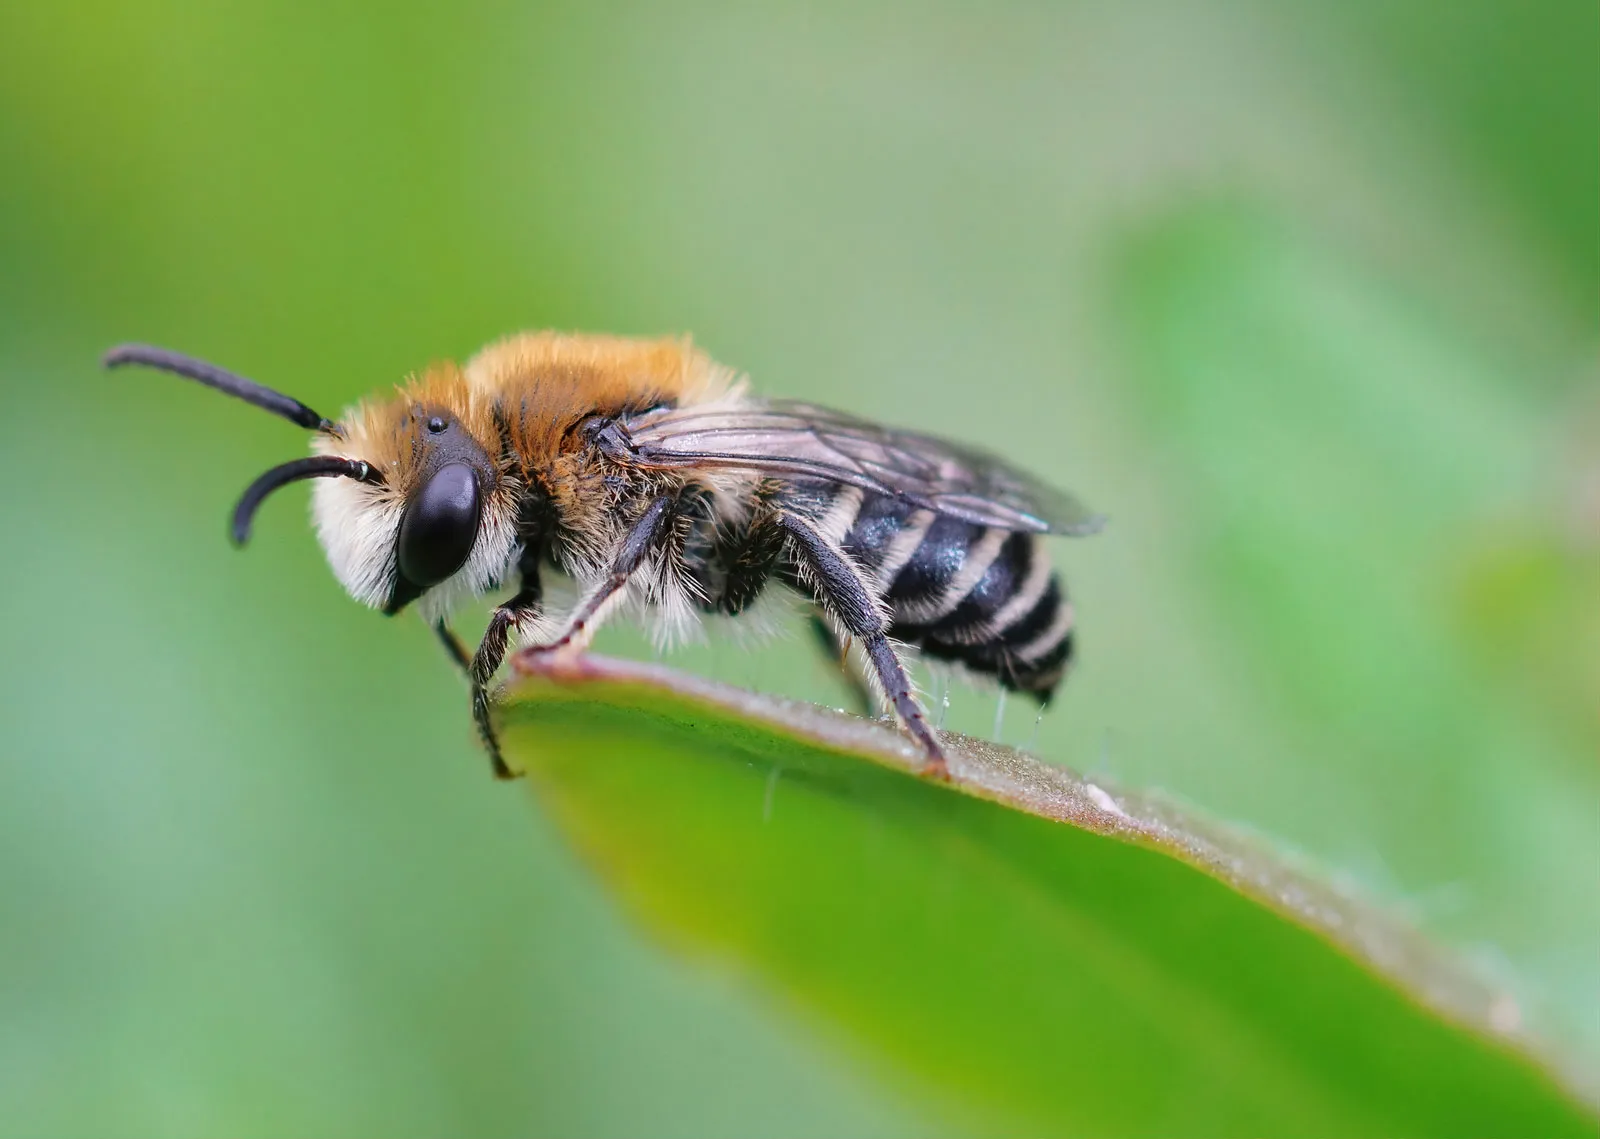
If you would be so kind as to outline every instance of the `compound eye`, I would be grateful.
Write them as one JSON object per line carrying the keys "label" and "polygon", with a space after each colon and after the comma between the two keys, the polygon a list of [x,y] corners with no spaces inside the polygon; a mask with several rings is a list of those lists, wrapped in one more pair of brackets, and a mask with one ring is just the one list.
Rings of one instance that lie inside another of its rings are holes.
{"label": "compound eye", "polygon": [[472,467],[463,463],[453,463],[439,467],[405,509],[398,537],[398,563],[401,574],[417,587],[425,589],[446,580],[463,565],[471,552],[478,530],[482,501],[478,478]]}

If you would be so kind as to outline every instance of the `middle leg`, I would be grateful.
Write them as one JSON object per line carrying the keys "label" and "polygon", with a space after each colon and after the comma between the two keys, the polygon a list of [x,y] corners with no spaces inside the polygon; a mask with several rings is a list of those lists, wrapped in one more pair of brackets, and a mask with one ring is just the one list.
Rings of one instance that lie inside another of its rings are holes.
{"label": "middle leg", "polygon": [[568,618],[562,631],[550,643],[529,647],[536,652],[556,652],[575,645],[580,650],[587,646],[610,605],[649,554],[669,531],[678,499],[671,494],[655,498],[630,529],[614,553],[609,573],[583,597]]}

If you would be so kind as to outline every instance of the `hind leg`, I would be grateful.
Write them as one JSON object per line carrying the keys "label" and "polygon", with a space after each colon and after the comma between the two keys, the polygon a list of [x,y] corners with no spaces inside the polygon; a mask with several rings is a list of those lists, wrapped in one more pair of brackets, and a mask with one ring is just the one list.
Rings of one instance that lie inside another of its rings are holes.
{"label": "hind leg", "polygon": [[809,520],[784,512],[776,520],[788,536],[794,556],[808,572],[802,575],[812,587],[819,602],[834,616],[851,636],[859,640],[888,700],[907,732],[914,738],[926,757],[923,774],[932,778],[949,779],[949,772],[943,749],[913,691],[906,670],[887,637],[887,621],[870,586],[850,559],[825,538]]}
{"label": "hind leg", "polygon": [[851,710],[864,717],[872,717],[879,703],[869,682],[852,663],[849,657],[848,644],[841,640],[820,614],[815,614],[809,619],[814,636],[826,657],[838,666],[851,692]]}
{"label": "hind leg", "polygon": [[[723,572],[715,587],[705,589],[707,611],[732,616],[742,613],[757,599],[773,576],[783,551],[786,533],[770,513],[759,516],[745,529],[720,535],[712,555]],[[847,641],[840,638],[821,614],[812,614],[810,624],[814,638],[826,658],[840,668],[852,693],[852,710],[865,717],[872,717],[879,703],[868,681],[849,661]]]}

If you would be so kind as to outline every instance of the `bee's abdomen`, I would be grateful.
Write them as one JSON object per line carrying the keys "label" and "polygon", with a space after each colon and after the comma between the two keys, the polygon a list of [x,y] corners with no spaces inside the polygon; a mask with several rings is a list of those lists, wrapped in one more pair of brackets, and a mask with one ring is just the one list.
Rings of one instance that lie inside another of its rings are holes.
{"label": "bee's abdomen", "polygon": [[[1072,608],[1035,535],[972,524],[917,508],[884,495],[865,494],[844,535],[840,546],[873,575],[892,616],[891,636],[917,646],[929,657],[958,663],[974,671],[994,675],[1003,686],[1048,700],[1064,674],[1072,654]],[[845,487],[834,502],[835,515],[860,493]]]}

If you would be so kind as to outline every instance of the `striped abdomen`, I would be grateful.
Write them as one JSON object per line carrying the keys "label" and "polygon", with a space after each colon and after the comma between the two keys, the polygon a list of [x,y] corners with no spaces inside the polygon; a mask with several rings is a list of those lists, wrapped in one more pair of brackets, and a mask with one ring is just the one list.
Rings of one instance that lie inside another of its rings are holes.
{"label": "striped abdomen", "polygon": [[840,486],[820,521],[822,529],[872,577],[892,612],[891,637],[916,646],[928,657],[954,662],[979,673],[992,674],[1002,686],[1048,700],[1063,677],[1072,655],[1072,607],[1035,534],[972,524],[914,507],[885,495]]}

